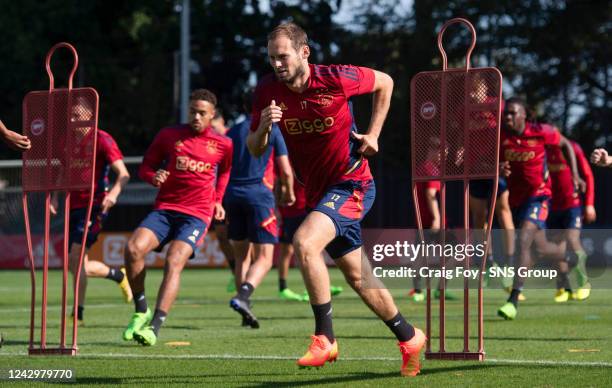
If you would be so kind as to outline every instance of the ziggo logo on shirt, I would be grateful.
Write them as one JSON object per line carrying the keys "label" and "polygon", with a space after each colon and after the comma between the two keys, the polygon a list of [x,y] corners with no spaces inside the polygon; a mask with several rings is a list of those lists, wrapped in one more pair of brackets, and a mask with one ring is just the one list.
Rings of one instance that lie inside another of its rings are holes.
{"label": "ziggo logo on shirt", "polygon": [[197,161],[186,156],[178,156],[176,159],[176,169],[182,171],[203,172],[211,169],[213,165],[209,162]]}
{"label": "ziggo logo on shirt", "polygon": [[322,119],[318,118],[314,120],[301,120],[296,118],[286,119],[283,121],[287,132],[292,135],[304,133],[321,132],[327,128],[331,127],[334,123],[334,117],[326,117]]}
{"label": "ziggo logo on shirt", "polygon": [[507,161],[514,161],[525,162],[530,160],[534,158],[535,156],[535,152],[533,151],[523,151],[525,152],[515,151],[510,149],[506,149],[504,154],[506,162]]}

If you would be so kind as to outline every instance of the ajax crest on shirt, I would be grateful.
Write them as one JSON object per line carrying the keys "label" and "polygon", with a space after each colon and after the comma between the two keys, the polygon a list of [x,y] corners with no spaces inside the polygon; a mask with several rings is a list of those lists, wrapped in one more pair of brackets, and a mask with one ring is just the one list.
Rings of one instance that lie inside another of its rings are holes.
{"label": "ajax crest on shirt", "polygon": [[209,154],[215,154],[217,151],[217,142],[213,140],[208,140],[206,144],[206,148]]}

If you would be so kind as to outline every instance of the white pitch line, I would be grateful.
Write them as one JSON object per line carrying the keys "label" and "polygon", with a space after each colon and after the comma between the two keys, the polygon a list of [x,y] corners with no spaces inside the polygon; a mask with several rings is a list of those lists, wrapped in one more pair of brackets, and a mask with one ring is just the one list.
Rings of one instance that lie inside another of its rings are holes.
{"label": "white pitch line", "polygon": [[[81,358],[127,359],[175,359],[180,360],[197,359],[224,360],[279,360],[283,361],[290,360],[296,360],[297,356],[257,355],[214,354],[200,354],[170,355],[106,353],[83,353],[76,357]],[[534,365],[545,366],[563,366],[612,368],[612,362],[565,361],[549,360],[531,360],[509,359],[492,359],[485,359],[484,363],[521,365],[526,366]],[[342,357],[338,360],[345,361],[377,361],[392,362],[399,361],[400,357]],[[0,356],[27,356],[27,352],[7,353],[0,352]],[[436,361],[427,361],[427,364],[434,363]]]}

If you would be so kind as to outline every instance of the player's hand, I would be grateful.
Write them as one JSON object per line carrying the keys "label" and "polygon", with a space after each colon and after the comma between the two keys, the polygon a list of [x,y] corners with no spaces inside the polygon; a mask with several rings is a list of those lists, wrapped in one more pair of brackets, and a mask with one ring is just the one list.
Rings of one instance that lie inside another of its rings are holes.
{"label": "player's hand", "polygon": [[582,178],[578,177],[573,177],[573,181],[575,186],[579,191],[581,193],[585,193],[586,191],[586,183]]}
{"label": "player's hand", "polygon": [[283,206],[290,206],[294,204],[296,200],[296,199],[295,195],[293,191],[287,190],[284,188],[282,188],[281,191],[280,205]]}
{"label": "player's hand", "polygon": [[117,199],[114,195],[110,194],[103,199],[101,206],[101,213],[103,214],[107,214],[111,207],[112,208],[116,203]]}
{"label": "player's hand", "polygon": [[603,167],[607,166],[609,155],[608,157],[608,152],[604,149],[603,148],[599,148],[594,150],[591,155],[590,158],[591,163],[595,164],[595,165]]}
{"label": "player's hand", "polygon": [[214,209],[214,219],[218,221],[221,221],[225,219],[225,211],[221,203],[216,203]]}
{"label": "player's hand", "polygon": [[50,214],[54,216],[57,215],[59,206],[57,197],[54,195],[51,196],[50,206],[49,211],[50,209]]}
{"label": "player's hand", "polygon": [[7,130],[2,137],[8,146],[13,149],[19,151],[23,151],[27,150],[31,148],[31,143],[28,137],[20,134],[11,130]]}
{"label": "player's hand", "polygon": [[158,170],[157,170],[152,180],[152,184],[157,187],[159,187],[166,181],[170,174],[170,172],[166,170],[160,169]]}
{"label": "player's hand", "polygon": [[360,141],[362,144],[358,150],[358,152],[366,156],[372,156],[378,153],[378,140],[376,136],[369,134],[359,134],[355,132],[351,132],[352,137]]}
{"label": "player's hand", "polygon": [[596,212],[594,206],[590,205],[585,207],[584,212],[584,222],[588,224],[596,221]]}
{"label": "player's hand", "polygon": [[440,229],[441,225],[440,226],[440,221],[439,217],[433,219],[431,224],[430,227],[431,232],[437,233],[435,232]]}
{"label": "player's hand", "polygon": [[275,123],[280,122],[283,113],[280,107],[275,104],[275,100],[272,100],[270,105],[266,107],[261,111],[260,122],[260,128],[264,128],[268,133],[272,131],[272,124]]}
{"label": "player's hand", "polygon": [[506,178],[511,175],[510,163],[508,161],[504,161],[499,164],[499,175],[500,175]]}

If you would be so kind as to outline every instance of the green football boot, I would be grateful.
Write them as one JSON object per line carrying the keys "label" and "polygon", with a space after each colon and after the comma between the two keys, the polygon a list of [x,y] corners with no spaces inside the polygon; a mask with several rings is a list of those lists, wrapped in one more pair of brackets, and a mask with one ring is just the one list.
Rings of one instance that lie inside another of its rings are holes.
{"label": "green football boot", "polygon": [[[445,296],[445,300],[450,301],[457,300],[458,298],[455,294],[451,293],[448,289],[446,289],[444,294]],[[440,298],[440,294],[441,294],[440,290],[436,289],[435,291],[434,289],[434,298],[439,300]]]}
{"label": "green football boot", "polygon": [[230,278],[228,283],[226,287],[226,291],[229,293],[235,293],[236,291],[235,281],[235,277],[233,274]]}
{"label": "green football boot", "polygon": [[296,293],[287,287],[285,290],[279,292],[279,298],[285,300],[298,301],[302,301],[302,295]]}
{"label": "green football boot", "polygon": [[516,317],[517,313],[517,309],[512,302],[508,302],[502,306],[497,312],[499,316],[507,320],[514,320]]}
{"label": "green football boot", "polygon": [[150,309],[146,309],[148,310],[144,313],[139,313],[137,312],[133,314],[131,319],[127,327],[123,333],[123,340],[128,341],[134,339],[134,332],[148,324],[152,320],[153,315]]}
{"label": "green football boot", "polygon": [[156,344],[157,338],[156,334],[153,330],[152,326],[146,326],[136,330],[133,334],[133,338],[139,343],[144,346],[152,346]]}
{"label": "green football boot", "polygon": [[336,296],[342,293],[343,292],[343,288],[340,286],[336,286],[330,285],[330,291],[332,296]]}

